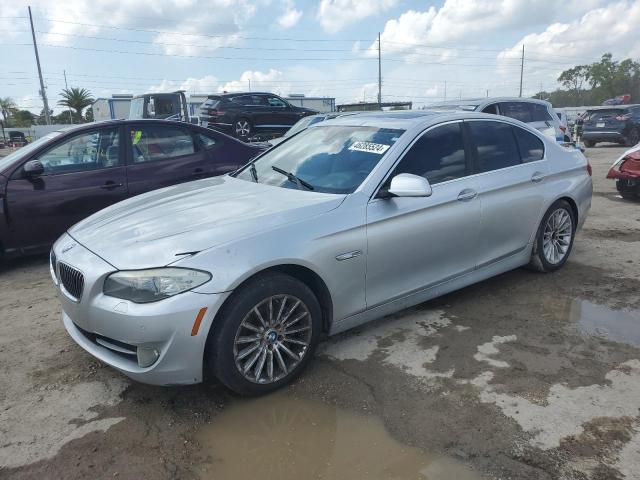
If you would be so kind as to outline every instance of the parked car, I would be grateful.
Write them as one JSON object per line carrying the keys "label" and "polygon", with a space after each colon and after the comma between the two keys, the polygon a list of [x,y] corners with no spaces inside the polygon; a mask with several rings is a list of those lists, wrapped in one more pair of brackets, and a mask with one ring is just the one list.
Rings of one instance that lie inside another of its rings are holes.
{"label": "parked car", "polygon": [[247,92],[245,93],[229,93],[217,95],[210,95],[202,105],[200,119],[203,126],[225,132],[243,140],[247,140],[258,134],[271,134],[281,135],[303,117],[318,113],[306,108],[293,106],[279,96],[269,93]]}
{"label": "parked car", "polygon": [[26,137],[23,132],[17,131],[9,131],[8,134],[9,138],[9,142],[12,147],[22,147],[29,143]]}
{"label": "parked car", "polygon": [[553,109],[560,123],[560,129],[564,136],[564,141],[567,143],[572,141],[572,133],[569,127],[568,118],[565,112],[561,110]]}
{"label": "parked car", "polygon": [[607,179],[616,179],[616,187],[621,196],[626,199],[636,200],[640,199],[640,144],[626,151],[614,162],[607,175]]}
{"label": "parked car", "polygon": [[0,160],[0,254],[10,256],[47,251],[53,242],[71,225],[106,206],[147,191],[196,179],[223,174],[238,168],[265,148],[249,145],[223,134],[185,123],[157,120],[120,121],[115,120],[81,125],[52,133],[5,157]]}
{"label": "parked car", "polygon": [[294,124],[291,128],[287,130],[283,136],[268,140],[268,143],[274,146],[280,143],[286,139],[317,123],[335,118],[346,115],[352,115],[360,112],[331,112],[329,113],[324,113],[312,115],[304,117]]}
{"label": "parked car", "polygon": [[589,109],[583,117],[582,136],[582,141],[586,147],[593,147],[599,142],[612,142],[621,144],[627,146],[634,146],[640,142],[640,105],[622,105],[614,106],[600,107]]}
{"label": "parked car", "polygon": [[547,273],[559,269],[568,259],[576,230],[581,227],[590,208],[592,184],[588,162],[579,150],[566,149],[524,124],[504,117],[466,112],[374,112],[339,118],[316,124],[256,158],[236,173],[151,192],[110,207],[75,225],[55,243],[51,253],[51,269],[62,306],[64,325],[72,338],[92,355],[138,381],[164,385],[196,383],[210,375],[242,394],[264,394],[293,380],[308,363],[322,335],[340,332],[376,318],[527,264]]}
{"label": "parked car", "polygon": [[559,142],[568,141],[565,134],[551,104],[547,101],[535,99],[515,97],[511,98],[488,98],[454,101],[432,106],[430,108],[441,110],[456,110],[475,111],[506,116],[527,123],[547,136]]}

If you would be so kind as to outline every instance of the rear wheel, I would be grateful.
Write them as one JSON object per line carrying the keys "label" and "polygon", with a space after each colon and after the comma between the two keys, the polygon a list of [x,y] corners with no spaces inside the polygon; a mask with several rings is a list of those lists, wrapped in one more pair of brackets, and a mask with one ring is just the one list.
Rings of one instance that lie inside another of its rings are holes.
{"label": "rear wheel", "polygon": [[267,393],[291,382],[303,371],[312,356],[320,337],[322,321],[320,305],[312,291],[303,283],[287,275],[274,273],[258,276],[236,291],[221,313],[215,330],[210,337],[207,348],[207,361],[216,377],[231,390],[244,395],[258,395]]}
{"label": "rear wheel", "polygon": [[635,128],[630,131],[629,135],[625,138],[625,146],[629,147],[634,146],[640,142],[640,130],[637,128]]}
{"label": "rear wheel", "polygon": [[551,272],[559,269],[566,263],[572,248],[575,232],[576,219],[571,206],[564,200],[559,200],[552,205],[545,214],[538,229],[530,262],[530,266],[539,271],[544,272]]}
{"label": "rear wheel", "polygon": [[593,148],[596,144],[597,143],[591,140],[584,140],[583,142],[585,146],[585,147],[589,148]]}
{"label": "rear wheel", "polygon": [[250,122],[247,118],[238,118],[234,123],[234,133],[237,138],[245,139],[249,138],[252,133],[252,126]]}

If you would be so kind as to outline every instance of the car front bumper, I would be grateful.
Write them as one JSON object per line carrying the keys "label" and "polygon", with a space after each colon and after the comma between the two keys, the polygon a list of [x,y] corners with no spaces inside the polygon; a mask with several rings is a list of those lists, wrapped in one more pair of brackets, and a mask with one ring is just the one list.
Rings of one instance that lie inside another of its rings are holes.
{"label": "car front bumper", "polygon": [[[104,295],[102,289],[105,278],[116,269],[65,234],[53,247],[56,260],[56,270],[51,270],[63,310],[62,317],[65,328],[72,338],[90,354],[135,380],[145,383],[160,385],[173,385],[199,383],[203,378],[204,353],[207,337],[215,315],[229,293],[209,294],[186,292],[154,303],[140,304]],[[84,279],[84,289],[79,299],[74,298],[65,288],[58,271],[61,261],[83,273]]]}

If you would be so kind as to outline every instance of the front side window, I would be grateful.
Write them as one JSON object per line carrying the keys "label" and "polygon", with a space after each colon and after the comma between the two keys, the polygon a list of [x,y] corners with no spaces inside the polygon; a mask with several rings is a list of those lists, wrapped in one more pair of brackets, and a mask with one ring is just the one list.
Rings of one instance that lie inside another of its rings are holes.
{"label": "front side window", "polygon": [[200,143],[205,149],[209,149],[212,148],[218,144],[218,140],[211,135],[207,135],[199,132],[196,135]]}
{"label": "front side window", "polygon": [[190,133],[186,130],[178,127],[153,125],[146,126],[134,127],[131,131],[131,138],[132,158],[134,164],[162,160],[192,154],[195,152],[193,139]]}
{"label": "front side window", "polygon": [[281,99],[277,97],[272,96],[267,98],[267,101],[270,107],[286,107],[286,103]]}
{"label": "front side window", "polygon": [[37,158],[42,164],[44,168],[44,175],[50,175],[92,170],[117,166],[121,164],[119,152],[119,128],[112,128],[93,131],[77,135],[66,141],[41,154]]}
{"label": "front side window", "polygon": [[[303,131],[289,140],[266,152],[254,162],[249,164],[236,174],[236,178],[287,188],[311,189],[273,169],[281,170],[293,174],[317,192],[343,194],[354,192],[404,132],[404,130],[361,126],[318,126]],[[255,165],[255,171],[251,170],[250,165]]]}
{"label": "front side window", "polygon": [[486,172],[500,169],[520,164],[520,156],[511,125],[502,122],[482,121],[472,121],[468,123],[474,145],[476,149],[477,166],[478,172]]}
{"label": "front side window", "polygon": [[523,102],[503,102],[499,104],[500,109],[500,113],[505,116],[527,123],[533,121],[530,108],[529,109],[530,104]]}
{"label": "front side window", "polygon": [[467,176],[467,168],[464,144],[461,128],[461,124],[458,122],[437,127],[427,132],[414,143],[403,157],[390,178],[401,173],[408,173],[421,176],[427,179],[431,184],[435,184]]}
{"label": "front side window", "polygon": [[487,106],[482,110],[483,113],[492,114],[498,114],[497,109],[497,105],[495,104],[491,104]]}
{"label": "front side window", "polygon": [[513,126],[513,130],[515,134],[521,157],[523,163],[542,160],[544,156],[544,144],[537,136],[519,127]]}

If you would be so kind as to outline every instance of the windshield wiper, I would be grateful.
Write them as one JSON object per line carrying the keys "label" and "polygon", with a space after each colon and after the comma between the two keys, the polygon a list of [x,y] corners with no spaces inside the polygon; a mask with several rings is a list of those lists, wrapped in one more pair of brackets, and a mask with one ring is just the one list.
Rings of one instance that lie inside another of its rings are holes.
{"label": "windshield wiper", "polygon": [[313,191],[314,187],[310,184],[304,180],[298,177],[292,173],[275,166],[271,166],[273,170],[287,177],[291,182],[296,184],[300,190],[302,186]]}
{"label": "windshield wiper", "polygon": [[258,177],[256,169],[254,162],[251,162],[249,166],[250,172],[254,182],[256,183],[260,183],[258,181]]}

